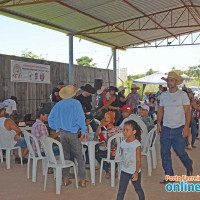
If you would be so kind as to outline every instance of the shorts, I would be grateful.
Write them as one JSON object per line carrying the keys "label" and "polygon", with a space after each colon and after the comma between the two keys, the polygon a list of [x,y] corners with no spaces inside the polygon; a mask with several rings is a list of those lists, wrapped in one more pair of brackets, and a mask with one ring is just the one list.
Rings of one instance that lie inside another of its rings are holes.
{"label": "shorts", "polygon": [[19,141],[15,144],[15,147],[23,147],[23,148],[27,147],[27,145],[25,139],[25,138],[20,137]]}

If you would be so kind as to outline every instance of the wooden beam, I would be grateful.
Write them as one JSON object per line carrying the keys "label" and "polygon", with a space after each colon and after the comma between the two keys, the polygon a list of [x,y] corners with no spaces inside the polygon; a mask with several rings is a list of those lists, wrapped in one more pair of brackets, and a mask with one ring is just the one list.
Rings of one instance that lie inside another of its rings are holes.
{"label": "wooden beam", "polygon": [[121,0],[128,5],[130,7],[138,12],[142,14],[146,17],[148,18],[158,26],[161,27],[161,28],[172,36],[176,38],[176,36],[165,28],[160,24],[157,22],[152,18],[148,15],[147,15],[142,11],[136,7],[132,4],[130,3],[126,0]]}
{"label": "wooden beam", "polygon": [[[101,22],[107,25],[107,26],[111,25],[109,23],[101,19],[91,15],[85,12],[78,9],[67,4],[62,2],[58,2],[59,4],[71,9],[88,17]],[[142,42],[146,43],[147,42],[143,39],[135,35],[128,32],[117,27],[115,28],[137,39],[142,41]]]}

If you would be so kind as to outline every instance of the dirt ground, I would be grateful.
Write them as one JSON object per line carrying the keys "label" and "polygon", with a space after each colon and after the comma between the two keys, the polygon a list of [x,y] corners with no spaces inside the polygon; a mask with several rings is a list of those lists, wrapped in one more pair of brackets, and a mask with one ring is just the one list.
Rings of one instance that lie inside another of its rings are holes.
{"label": "dirt ground", "polygon": [[[0,200],[37,200],[37,198],[44,200],[54,200],[58,199],[60,200],[64,199],[73,200],[112,200],[116,199],[118,188],[118,180],[116,180],[116,188],[111,188],[110,184],[110,180],[103,178],[102,183],[99,183],[99,170],[96,170],[96,185],[92,186],[88,183],[86,188],[80,188],[76,191],[75,184],[75,180],[71,180],[74,182],[70,186],[66,187],[62,186],[61,191],[61,195],[55,195],[55,182],[52,175],[48,175],[47,186],[47,190],[45,193],[43,190],[43,184],[44,178],[41,173],[41,162],[38,166],[37,182],[32,184],[31,180],[26,178],[26,165],[15,165],[12,159],[11,165],[11,169],[7,171],[5,162],[2,164],[0,164]],[[147,174],[147,166],[146,157],[142,156],[142,184],[145,194],[146,200],[184,200],[182,199],[196,200],[200,199],[200,195],[196,192],[190,192],[186,193],[182,192],[177,193],[169,192],[169,193],[165,191],[165,186],[160,184],[159,182],[164,179],[164,175],[161,163],[160,153],[159,138],[158,138],[156,143],[157,151],[158,164],[156,169],[153,169],[152,176],[149,177]],[[200,175],[200,156],[200,140],[196,140],[197,148],[192,150],[188,152],[190,157],[193,161],[194,175]],[[181,175],[187,173],[184,167],[173,151],[172,153],[173,164],[174,170],[176,175]],[[125,196],[125,200],[138,199],[133,187],[129,185]],[[87,179],[90,180],[89,170],[87,170]]]}

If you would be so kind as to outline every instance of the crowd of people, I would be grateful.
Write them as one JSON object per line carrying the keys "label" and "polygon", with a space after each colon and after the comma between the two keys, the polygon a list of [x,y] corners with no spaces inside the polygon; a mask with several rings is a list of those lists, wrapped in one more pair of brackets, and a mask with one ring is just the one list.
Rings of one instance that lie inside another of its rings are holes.
{"label": "crowd of people", "polygon": [[[199,103],[194,97],[191,89],[187,88],[183,90],[179,90],[177,86],[183,82],[182,77],[178,75],[174,72],[170,72],[165,80],[167,83],[167,87],[159,86],[159,90],[156,94],[150,93],[145,93],[144,104],[140,103],[139,87],[135,84],[131,84],[131,92],[125,97],[125,87],[121,86],[118,88],[114,86],[103,86],[97,90],[89,84],[85,85],[76,90],[73,85],[64,86],[64,82],[59,82],[56,88],[52,89],[51,99],[55,104],[50,113],[44,108],[38,109],[36,122],[32,126],[31,133],[37,138],[42,155],[45,156],[45,151],[40,142],[40,138],[43,136],[51,137],[60,141],[63,147],[64,156],[66,160],[76,160],[78,164],[79,185],[86,188],[86,177],[85,168],[89,163],[88,154],[86,150],[86,162],[83,161],[81,141],[86,138],[90,126],[95,140],[106,142],[109,138],[116,134],[123,132],[125,139],[121,144],[122,154],[122,170],[117,198],[119,200],[123,200],[129,180],[131,180],[140,200],[144,200],[145,196],[141,184],[141,150],[147,135],[157,122],[157,130],[160,137],[162,165],[166,175],[174,176],[171,158],[171,146],[184,165],[187,170],[187,175],[192,175],[193,171],[192,165],[193,163],[186,151],[196,147],[195,142],[198,133],[197,128],[197,123],[200,108]],[[28,151],[25,140],[21,136],[21,131],[10,117],[16,114],[16,108],[17,98],[12,96],[11,98],[0,103],[0,128],[10,131],[14,129],[13,138],[16,142],[15,146],[20,146],[24,148],[23,155],[23,162],[26,163]],[[95,155],[96,160],[100,163],[102,158],[108,153],[102,150],[102,146],[96,144]],[[71,175],[69,169],[63,169],[63,184],[67,186],[71,183]],[[110,178],[110,164],[105,162],[103,168],[106,173],[106,178]],[[51,129],[55,130],[55,134],[50,136],[45,124],[47,121]],[[55,156],[59,155],[58,147],[52,146]],[[111,157],[115,156],[116,144],[113,144],[113,148],[111,152]],[[20,163],[20,158],[16,155],[15,163]],[[93,107],[93,97],[97,98]],[[161,183],[165,183],[169,182],[164,179]],[[153,116],[157,114],[157,121]]]}

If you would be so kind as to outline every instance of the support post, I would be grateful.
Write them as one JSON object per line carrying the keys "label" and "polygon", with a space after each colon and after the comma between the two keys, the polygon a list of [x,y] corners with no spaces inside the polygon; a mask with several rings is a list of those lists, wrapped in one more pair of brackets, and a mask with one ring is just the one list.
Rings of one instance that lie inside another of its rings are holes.
{"label": "support post", "polygon": [[116,48],[113,48],[113,80],[114,86],[117,86],[116,81],[117,81],[117,77],[115,76],[117,76],[117,72],[116,61]]}
{"label": "support post", "polygon": [[73,75],[73,35],[69,35],[69,76],[68,74],[69,78],[69,84],[73,85],[74,84]]}

